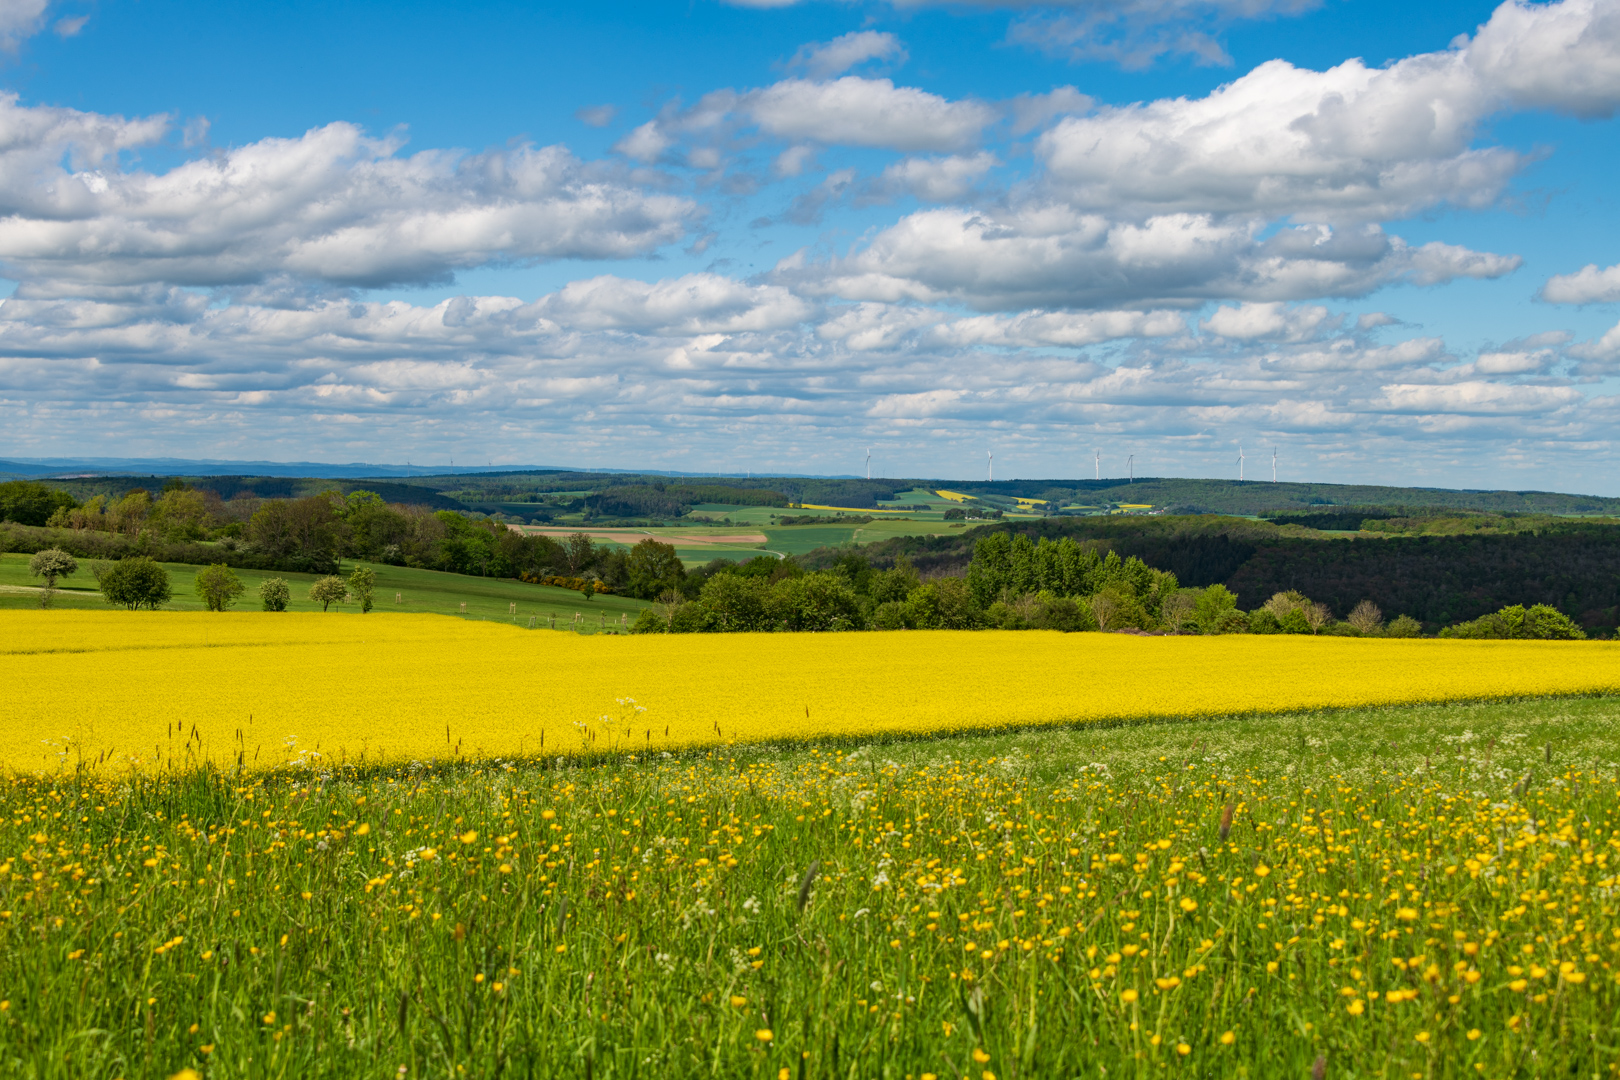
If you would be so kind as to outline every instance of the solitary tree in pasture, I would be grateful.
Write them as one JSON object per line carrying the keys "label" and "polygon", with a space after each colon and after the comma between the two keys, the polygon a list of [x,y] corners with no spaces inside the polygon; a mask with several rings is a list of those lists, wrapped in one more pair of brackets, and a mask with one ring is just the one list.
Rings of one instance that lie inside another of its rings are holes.
{"label": "solitary tree in pasture", "polygon": [[117,561],[99,575],[102,594],[107,603],[133,610],[144,608],[154,610],[171,599],[172,591],[168,572],[154,560],[146,556],[131,556]]}
{"label": "solitary tree in pasture", "polygon": [[211,564],[197,573],[195,580],[196,592],[210,611],[221,612],[234,605],[246,589],[229,566],[225,564]]}
{"label": "solitary tree in pasture", "polygon": [[375,571],[368,567],[359,566],[350,574],[348,581],[348,590],[360,604],[362,613],[367,613],[373,609],[373,597],[376,581]]}
{"label": "solitary tree in pasture", "polygon": [[270,578],[263,582],[260,587],[259,591],[264,611],[282,612],[286,610],[290,602],[291,596],[290,588],[284,579],[276,578]]}
{"label": "solitary tree in pasture", "polygon": [[326,576],[316,581],[310,588],[309,599],[323,604],[323,611],[328,611],[331,603],[336,602],[340,603],[344,602],[347,596],[347,587],[342,578],[335,576]]}
{"label": "solitary tree in pasture", "polygon": [[48,608],[54,595],[57,578],[69,576],[79,568],[73,556],[59,549],[52,548],[41,550],[33,555],[29,563],[30,575],[44,578],[44,586],[41,593],[41,608]]}

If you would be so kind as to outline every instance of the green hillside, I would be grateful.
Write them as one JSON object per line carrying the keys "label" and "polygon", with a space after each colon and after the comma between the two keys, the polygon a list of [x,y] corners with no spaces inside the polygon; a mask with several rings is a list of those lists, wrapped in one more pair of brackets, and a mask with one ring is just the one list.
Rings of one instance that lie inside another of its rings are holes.
{"label": "green hillside", "polygon": [[[559,629],[573,625],[574,614],[584,614],[583,630],[595,633],[605,617],[611,627],[633,619],[648,603],[624,597],[599,595],[587,601],[579,593],[506,579],[484,578],[371,563],[346,562],[342,568],[345,575],[359,565],[369,566],[377,573],[376,602],[378,611],[427,612],[470,618],[512,621],[526,627],[531,616],[537,617],[537,625],[549,627],[553,615]],[[0,609],[33,608],[39,606],[39,581],[27,575],[28,555],[0,553]],[[280,577],[290,584],[293,597],[290,611],[319,611],[322,607],[306,598],[315,575],[238,570],[238,576],[247,589],[236,609],[255,610],[259,607],[257,588],[267,577]],[[55,603],[57,608],[106,609],[86,561],[81,560],[79,573],[60,581]],[[174,592],[169,610],[202,610],[204,606],[193,589],[197,565],[166,563]],[[332,615],[359,614],[357,605],[333,605]]]}

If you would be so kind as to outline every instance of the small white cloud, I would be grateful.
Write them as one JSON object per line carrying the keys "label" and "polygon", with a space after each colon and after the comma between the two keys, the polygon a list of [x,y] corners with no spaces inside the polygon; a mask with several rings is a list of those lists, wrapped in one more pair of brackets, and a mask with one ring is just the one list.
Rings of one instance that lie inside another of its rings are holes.
{"label": "small white cloud", "polygon": [[995,155],[986,150],[972,155],[957,155],[941,158],[908,158],[887,167],[875,185],[875,194],[888,195],[904,191],[923,201],[944,203],[961,199],[993,168],[1000,164]]}
{"label": "small white cloud", "polygon": [[3,0],[0,4],[0,49],[14,51],[23,39],[31,36],[40,29],[48,0]]}
{"label": "small white cloud", "polygon": [[850,32],[827,42],[810,43],[801,47],[789,62],[789,68],[802,68],[813,78],[822,79],[840,75],[859,64],[872,60],[894,60],[902,63],[907,57],[906,49],[893,33],[869,31]]}
{"label": "small white cloud", "polygon": [[78,35],[89,21],[90,15],[83,15],[74,17],[66,17],[58,20],[53,26],[53,31],[62,38],[68,38]]}
{"label": "small white cloud", "polygon": [[799,176],[814,163],[815,149],[809,146],[800,145],[791,147],[779,154],[773,162],[773,172],[779,178],[789,178]]}
{"label": "small white cloud", "polygon": [[953,101],[916,88],[895,86],[890,80],[846,76],[830,82],[789,79],[746,95],[740,104],[763,132],[783,138],[811,140],[822,143],[892,149],[902,151],[953,151],[976,143],[982,129],[996,119],[995,109],[972,100]]}
{"label": "small white cloud", "polygon": [[1556,275],[1548,280],[1539,294],[1541,299],[1554,303],[1579,304],[1620,301],[1620,264],[1601,269],[1594,264],[1589,264],[1574,274]]}
{"label": "small white cloud", "polygon": [[675,140],[663,131],[656,121],[648,121],[634,129],[615,144],[613,150],[634,160],[646,163],[651,163],[657,160],[673,145]]}
{"label": "small white cloud", "polygon": [[1571,387],[1538,386],[1473,380],[1446,385],[1392,384],[1382,387],[1383,399],[1376,405],[1398,413],[1437,413],[1485,415],[1526,414],[1550,412],[1580,401],[1583,395]]}
{"label": "small white cloud", "polygon": [[611,104],[600,104],[579,108],[575,114],[576,118],[589,126],[598,128],[607,126],[617,116],[617,107]]}
{"label": "small white cloud", "polygon": [[1023,94],[1012,99],[1008,104],[1013,118],[1012,129],[1015,134],[1022,134],[1043,126],[1059,116],[1085,114],[1096,104],[1093,98],[1080,92],[1073,86],[1062,86],[1044,94]]}
{"label": "small white cloud", "polygon": [[1200,330],[1220,337],[1239,341],[1262,340],[1303,340],[1313,335],[1329,317],[1328,309],[1320,306],[1291,306],[1278,302],[1265,303],[1246,303],[1236,307],[1221,306],[1207,319],[1200,323]]}
{"label": "small white cloud", "polygon": [[1542,372],[1557,358],[1551,350],[1530,351],[1493,352],[1481,353],[1471,368],[1473,372],[1489,375],[1517,375]]}

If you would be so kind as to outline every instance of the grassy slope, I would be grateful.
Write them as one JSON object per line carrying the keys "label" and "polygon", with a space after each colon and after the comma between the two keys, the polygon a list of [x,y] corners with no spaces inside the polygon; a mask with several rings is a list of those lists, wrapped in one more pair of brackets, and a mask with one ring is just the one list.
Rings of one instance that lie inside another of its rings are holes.
{"label": "grassy slope", "polygon": [[[16,859],[45,827],[68,863],[37,887],[20,873],[0,888],[11,917],[0,923],[0,1067],[12,1075],[158,1078],[192,1065],[212,1075],[369,1076],[737,1076],[1101,1075],[1306,1076],[1319,1054],[1335,1077],[1599,1075],[1615,1058],[1608,1032],[1616,1004],[1615,905],[1584,885],[1615,870],[1581,864],[1582,850],[1612,859],[1620,699],[1594,698],[1379,710],[729,751],[543,768],[536,763],[242,780],[188,777],[100,787],[73,781],[0,785],[0,857]],[[1469,820],[1490,803],[1539,818],[1530,829],[1408,824]],[[1227,794],[1241,801],[1228,848],[1215,834]],[[1461,861],[1492,854],[1502,881],[1469,875]],[[954,888],[918,892],[909,879],[937,880],[953,867]],[[1351,1012],[1340,987],[1374,998]],[[1387,1003],[1384,993],[1410,990],[1419,1003]],[[1586,981],[1560,982],[1561,957]],[[1552,835],[1568,823],[1590,847]],[[1403,922],[1395,904],[1412,903],[1422,919]],[[1521,889],[1549,891],[1515,909]],[[1514,989],[1517,963],[1535,983]],[[1186,984],[1159,992],[1154,977]]]}
{"label": "grassy slope", "polygon": [[[626,614],[631,621],[647,603],[624,597],[598,596],[589,601],[571,591],[510,580],[483,578],[367,563],[377,572],[377,610],[437,613],[460,616],[460,603],[467,603],[466,617],[526,621],[530,615],[558,616],[560,626],[577,612],[585,613],[593,629],[600,611],[613,623]],[[0,556],[0,608],[35,607],[38,603],[38,580],[27,576],[28,555],[4,554]],[[282,577],[292,587],[292,611],[320,610],[320,605],[307,599],[308,589],[316,575],[240,570],[237,574],[247,589],[238,606],[250,610],[258,607],[257,588],[268,577]],[[82,560],[79,573],[62,581],[55,606],[66,608],[105,608],[88,568]],[[197,566],[167,563],[174,595],[169,607],[178,610],[201,610],[204,606],[196,596],[194,584]],[[334,605],[331,612],[359,612],[355,605]],[[509,614],[509,604],[517,603],[517,616]],[[357,565],[351,562],[344,565],[345,575]],[[394,604],[395,594],[401,594],[402,603]]]}

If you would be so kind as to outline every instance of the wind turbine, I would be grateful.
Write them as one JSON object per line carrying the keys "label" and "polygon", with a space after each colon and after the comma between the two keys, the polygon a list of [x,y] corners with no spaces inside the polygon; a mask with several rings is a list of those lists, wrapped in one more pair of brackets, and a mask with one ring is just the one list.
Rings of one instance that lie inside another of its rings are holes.
{"label": "wind turbine", "polygon": [[1240,445],[1240,454],[1237,462],[1240,467],[1240,484],[1244,479],[1244,464],[1245,456],[1242,448]]}
{"label": "wind turbine", "polygon": [[987,482],[993,482],[993,452],[987,450]]}
{"label": "wind turbine", "polygon": [[866,456],[866,477],[869,481],[871,478],[871,449],[867,447]]}
{"label": "wind turbine", "polygon": [[1277,479],[1277,449],[1274,445],[1273,452],[1273,483],[1276,483]]}
{"label": "wind turbine", "polygon": [[1100,448],[1095,450],[1095,479],[1100,480]]}

